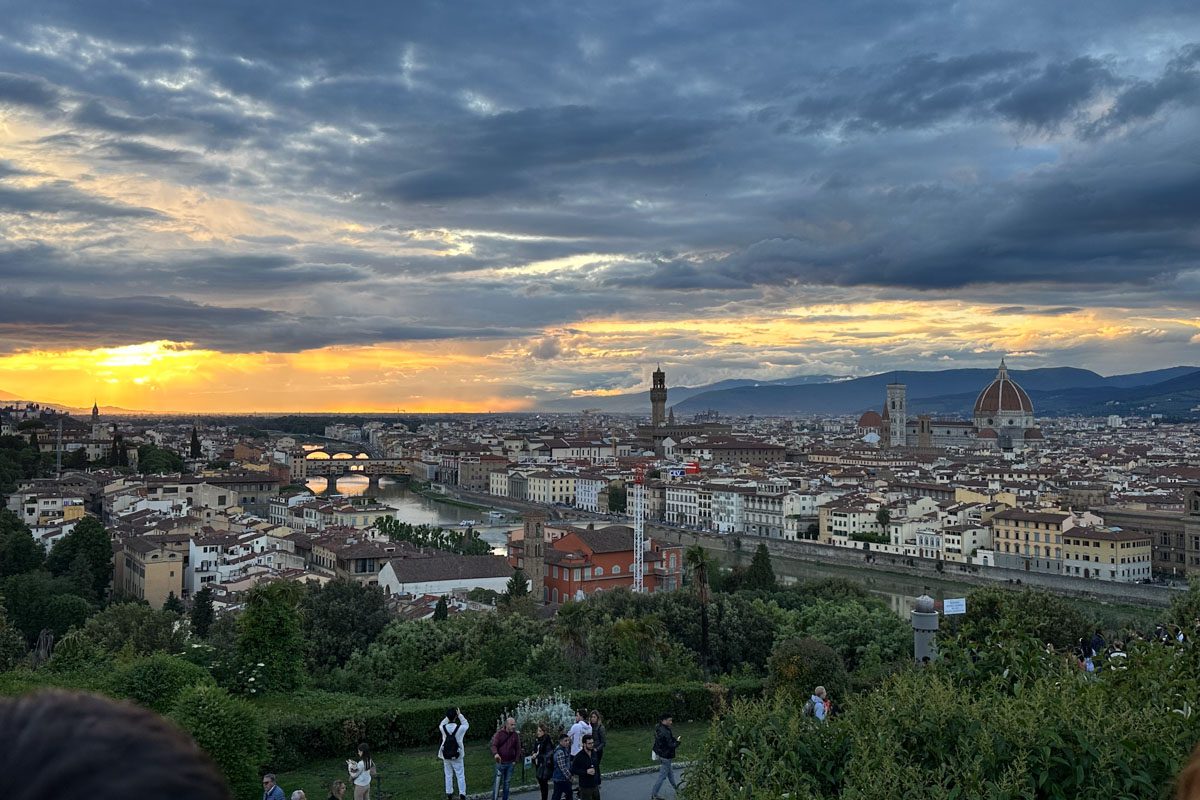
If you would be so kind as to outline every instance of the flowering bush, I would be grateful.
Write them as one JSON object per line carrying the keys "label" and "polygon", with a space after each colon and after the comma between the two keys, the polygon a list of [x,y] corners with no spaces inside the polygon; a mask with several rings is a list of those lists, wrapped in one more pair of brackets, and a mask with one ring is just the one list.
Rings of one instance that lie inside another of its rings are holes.
{"label": "flowering bush", "polygon": [[503,726],[507,717],[512,716],[516,720],[517,728],[526,744],[530,744],[536,739],[536,728],[540,724],[553,736],[570,728],[574,721],[574,713],[570,695],[563,693],[561,689],[555,689],[550,695],[526,698],[520,701],[513,711],[505,710],[498,720],[498,727]]}

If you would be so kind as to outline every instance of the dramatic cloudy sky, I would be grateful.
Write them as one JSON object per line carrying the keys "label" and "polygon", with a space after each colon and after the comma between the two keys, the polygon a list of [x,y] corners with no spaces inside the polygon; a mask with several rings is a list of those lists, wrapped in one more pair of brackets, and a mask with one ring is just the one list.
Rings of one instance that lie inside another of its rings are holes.
{"label": "dramatic cloudy sky", "polygon": [[993,366],[1003,352],[1015,366],[1078,365],[1109,373],[1200,362],[1200,22],[1194,0],[1134,3],[1109,0],[750,2],[286,2],[231,0],[173,3],[0,0],[0,392],[57,402],[165,410],[514,409],[569,392],[604,394],[643,386],[658,359],[675,383],[813,373],[860,374],[900,367]]}

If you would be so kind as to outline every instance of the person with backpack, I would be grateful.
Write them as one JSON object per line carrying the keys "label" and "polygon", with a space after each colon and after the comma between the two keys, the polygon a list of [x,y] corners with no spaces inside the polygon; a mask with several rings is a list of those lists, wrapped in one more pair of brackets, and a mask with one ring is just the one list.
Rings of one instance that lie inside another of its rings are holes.
{"label": "person with backpack", "polygon": [[575,722],[569,730],[571,741],[570,755],[573,757],[578,754],[582,748],[582,736],[593,733],[591,725],[587,720],[588,719],[586,710],[581,709],[576,711],[576,715]]}
{"label": "person with backpack", "polygon": [[445,718],[440,722],[441,741],[438,756],[443,762],[447,800],[454,800],[454,781],[457,780],[459,795],[464,799],[467,794],[464,764],[464,748],[463,743],[469,724],[457,707],[452,707],[447,710]]}
{"label": "person with backpack", "polygon": [[812,695],[809,700],[805,703],[803,715],[814,717],[822,722],[826,719],[828,709],[826,704],[827,692],[824,686],[818,686],[814,690]]}
{"label": "person with backpack", "polygon": [[655,731],[652,753],[660,762],[659,773],[651,794],[652,800],[659,798],[659,791],[665,781],[669,781],[673,789],[678,792],[679,786],[673,771],[673,762],[681,738],[674,735],[672,730],[673,716],[668,713],[662,715]]}

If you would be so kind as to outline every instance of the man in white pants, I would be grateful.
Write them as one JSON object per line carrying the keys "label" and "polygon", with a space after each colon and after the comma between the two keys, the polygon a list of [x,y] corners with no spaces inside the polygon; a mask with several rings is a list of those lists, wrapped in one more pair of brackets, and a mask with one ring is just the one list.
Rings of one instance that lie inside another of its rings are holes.
{"label": "man in white pants", "polygon": [[441,734],[441,743],[437,756],[443,760],[447,800],[454,800],[454,780],[457,780],[459,797],[465,798],[467,794],[464,765],[464,738],[470,724],[456,707],[451,707],[439,726]]}

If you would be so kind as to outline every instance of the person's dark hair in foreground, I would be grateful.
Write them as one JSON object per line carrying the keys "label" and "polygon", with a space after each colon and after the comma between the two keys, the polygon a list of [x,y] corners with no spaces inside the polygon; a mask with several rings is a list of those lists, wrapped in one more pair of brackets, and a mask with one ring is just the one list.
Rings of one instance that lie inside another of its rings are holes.
{"label": "person's dark hair in foreground", "polygon": [[0,798],[7,800],[39,800],[52,797],[85,797],[91,800],[167,800],[230,800],[230,794],[221,774],[190,737],[161,717],[137,706],[83,693],[48,691],[25,697],[0,699]]}

